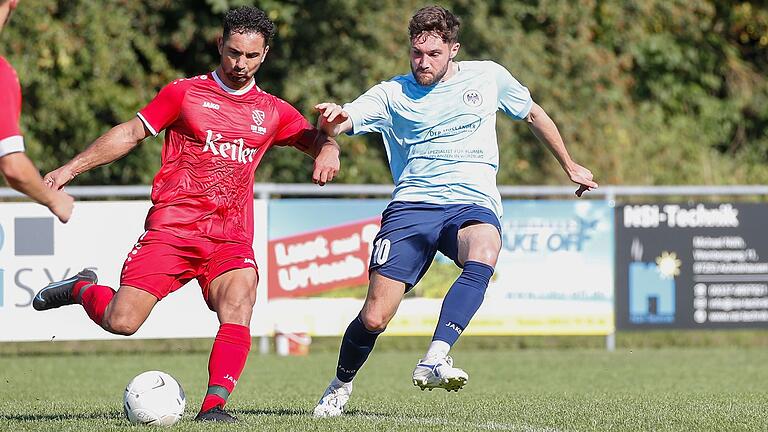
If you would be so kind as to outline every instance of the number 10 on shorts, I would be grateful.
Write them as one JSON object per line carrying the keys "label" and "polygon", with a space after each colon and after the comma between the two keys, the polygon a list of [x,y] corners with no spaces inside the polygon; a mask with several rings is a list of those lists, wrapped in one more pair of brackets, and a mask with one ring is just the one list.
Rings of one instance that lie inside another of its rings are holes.
{"label": "number 10 on shorts", "polygon": [[375,243],[374,253],[374,257],[377,264],[380,265],[384,264],[388,259],[390,251],[391,245],[390,240],[386,239],[378,239]]}

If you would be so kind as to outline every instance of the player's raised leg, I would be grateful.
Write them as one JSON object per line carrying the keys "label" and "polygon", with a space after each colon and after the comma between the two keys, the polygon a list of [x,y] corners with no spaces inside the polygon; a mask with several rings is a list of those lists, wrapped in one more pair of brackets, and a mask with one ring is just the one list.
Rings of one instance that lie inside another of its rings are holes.
{"label": "player's raised leg", "polygon": [[65,280],[49,284],[38,293],[33,301],[33,307],[40,311],[56,308],[66,305],[81,304],[90,318],[98,325],[111,333],[121,335],[132,335],[140,328],[157,302],[157,297],[143,290],[129,286],[121,286],[117,293],[110,287],[97,284],[97,276],[91,269],[85,269],[74,276]]}
{"label": "player's raised leg", "polygon": [[56,308],[77,303],[78,296],[73,296],[72,292],[76,284],[80,283],[79,288],[85,285],[96,284],[98,280],[96,273],[90,269],[85,269],[75,275],[62,281],[52,282],[37,293],[33,300],[33,309],[40,311]]}
{"label": "player's raised leg", "polygon": [[208,287],[208,303],[217,314],[220,324],[212,349],[208,364],[209,375],[208,388],[196,420],[201,421],[234,422],[238,420],[223,409],[236,384],[244,368],[251,345],[250,322],[256,298],[256,290],[258,276],[255,268],[243,268],[229,271],[215,278]]}
{"label": "player's raised leg", "polygon": [[341,415],[350,397],[353,386],[352,381],[369,356],[374,347],[377,338],[384,330],[396,312],[405,292],[405,284],[382,275],[374,271],[371,275],[367,296],[361,312],[349,325],[342,339],[336,374],[319,401],[313,412],[315,417],[329,417]]}
{"label": "player's raised leg", "polygon": [[501,245],[499,230],[496,226],[484,223],[465,226],[459,230],[456,237],[457,261],[463,265],[463,271],[446,294],[433,338],[428,350],[423,359],[419,361],[413,372],[413,384],[423,389],[443,388],[449,391],[458,391],[468,382],[468,374],[463,370],[453,366],[453,361],[448,353],[481,305],[498,257]]}
{"label": "player's raised leg", "polygon": [[104,308],[101,309],[112,290],[107,286],[95,285],[83,288],[81,303],[92,320],[97,321],[101,315],[101,326],[110,333],[128,336],[134,334],[143,324],[158,301],[156,296],[145,290],[130,286],[121,286]]}

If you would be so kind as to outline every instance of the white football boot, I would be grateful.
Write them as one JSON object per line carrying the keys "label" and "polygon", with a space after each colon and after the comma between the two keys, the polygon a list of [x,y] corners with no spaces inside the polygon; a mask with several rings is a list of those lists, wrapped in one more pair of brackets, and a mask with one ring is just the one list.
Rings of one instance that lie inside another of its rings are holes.
{"label": "white football boot", "polygon": [[425,359],[420,360],[413,372],[412,376],[414,385],[424,390],[426,389],[431,390],[435,388],[442,388],[448,391],[454,391],[458,392],[468,381],[468,374],[461,369],[453,367],[453,359],[446,355],[446,357]]}
{"label": "white football boot", "polygon": [[350,383],[337,387],[332,384],[328,386],[328,387],[319,401],[313,412],[313,416],[317,418],[330,417],[334,417],[342,415],[345,407],[351,395],[353,387],[351,381]]}

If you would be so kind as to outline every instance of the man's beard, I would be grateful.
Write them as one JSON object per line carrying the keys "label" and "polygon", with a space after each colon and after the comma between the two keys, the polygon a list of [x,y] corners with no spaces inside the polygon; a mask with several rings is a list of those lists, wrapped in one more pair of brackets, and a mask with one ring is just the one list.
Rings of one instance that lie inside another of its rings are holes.
{"label": "man's beard", "polygon": [[252,72],[246,69],[247,70],[242,71],[243,75],[238,75],[239,72],[233,69],[231,69],[227,74],[227,78],[234,83],[243,84],[250,82],[252,80],[259,68],[258,68]]}
{"label": "man's beard", "polygon": [[434,78],[428,78],[424,75],[418,76],[416,68],[415,70],[412,64],[412,73],[418,84],[425,86],[430,86],[440,81],[445,76],[447,72],[451,62],[450,61],[446,63],[444,68],[434,75]]}
{"label": "man's beard", "polygon": [[240,83],[244,83],[249,81],[252,77],[250,76],[246,73],[243,75],[239,75],[233,72],[229,74],[229,79],[233,82]]}

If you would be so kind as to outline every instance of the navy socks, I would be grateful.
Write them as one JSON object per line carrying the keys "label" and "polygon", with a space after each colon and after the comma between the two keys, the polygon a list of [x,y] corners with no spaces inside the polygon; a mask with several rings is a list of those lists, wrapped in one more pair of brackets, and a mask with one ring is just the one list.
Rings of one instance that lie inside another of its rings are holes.
{"label": "navy socks", "polygon": [[469,323],[472,318],[481,305],[490,280],[494,272],[494,268],[486,264],[474,261],[467,261],[461,274],[451,287],[444,299],[436,330],[433,337],[433,341],[440,340],[453,345]]}
{"label": "navy socks", "polygon": [[[494,272],[494,268],[486,264],[473,261],[467,261],[460,276],[454,283],[444,299],[436,330],[433,337],[433,341],[443,341],[450,346],[454,344],[481,305],[490,280]],[[368,357],[374,346],[377,338],[382,332],[373,332],[366,329],[358,315],[348,326],[342,340],[336,374],[338,380],[344,382],[351,382]]]}
{"label": "navy socks", "polygon": [[341,382],[350,382],[367,359],[374,346],[376,340],[381,332],[372,332],[366,329],[360,317],[358,315],[349,325],[343,337],[340,350],[336,376]]}

